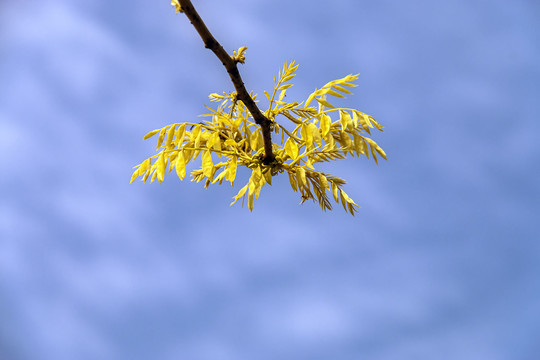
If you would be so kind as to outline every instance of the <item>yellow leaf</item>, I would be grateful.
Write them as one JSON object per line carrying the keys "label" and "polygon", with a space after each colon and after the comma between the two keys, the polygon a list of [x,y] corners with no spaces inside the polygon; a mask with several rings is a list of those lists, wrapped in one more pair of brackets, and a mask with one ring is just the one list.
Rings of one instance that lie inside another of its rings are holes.
{"label": "yellow leaf", "polygon": [[331,185],[333,194],[335,201],[339,203],[339,190],[336,184],[332,182]]}
{"label": "yellow leaf", "polygon": [[138,177],[140,172],[140,168],[139,168],[134,171],[130,180],[130,184]]}
{"label": "yellow leaf", "polygon": [[237,167],[237,158],[236,156],[232,156],[228,163],[228,171],[227,180],[230,181],[231,185],[232,186],[233,186],[236,175]]}
{"label": "yellow leaf", "polygon": [[344,98],[345,97],[341,94],[335,91],[330,89],[330,90],[327,91],[327,94],[329,94],[333,96],[338,97]]}
{"label": "yellow leaf", "polygon": [[157,171],[154,171],[153,175],[152,173],[151,182],[150,180],[151,183],[156,179],[158,174]]}
{"label": "yellow leaf", "polygon": [[345,197],[346,197],[346,195],[343,190],[342,192],[341,190],[340,194],[341,202],[343,207],[346,212],[347,210],[347,201]]}
{"label": "yellow leaf", "polygon": [[[285,77],[280,81],[285,82],[286,82],[290,80],[296,76],[296,74],[293,74]],[[289,84],[289,86],[292,86],[292,84]]]}
{"label": "yellow leaf", "polygon": [[166,164],[165,160],[164,155],[165,154],[161,153],[158,158],[157,161],[157,173],[158,181],[161,182],[163,181],[165,173],[166,168]]}
{"label": "yellow leaf", "polygon": [[264,176],[261,176],[261,180],[257,183],[255,185],[254,193],[255,199],[258,199],[262,186],[263,185],[265,180],[264,181]]}
{"label": "yellow leaf", "polygon": [[320,127],[322,134],[322,136],[326,138],[326,137],[330,130],[331,120],[331,118],[326,114],[322,114],[320,122]]}
{"label": "yellow leaf", "polygon": [[190,135],[190,141],[195,142],[198,137],[199,137],[201,129],[201,125],[197,125],[192,131]]}
{"label": "yellow leaf", "polygon": [[373,126],[370,120],[371,119],[373,119],[368,115],[364,115],[364,117],[367,123],[370,128],[373,128]]}
{"label": "yellow leaf", "polygon": [[355,132],[354,134],[353,132],[354,144],[354,148],[358,157],[360,154],[364,154],[364,147],[362,137]]}
{"label": "yellow leaf", "polygon": [[304,168],[300,167],[297,167],[296,170],[296,177],[299,187],[306,187],[306,179],[305,172]]}
{"label": "yellow leaf", "polygon": [[337,85],[332,85],[333,89],[334,87],[335,89],[348,94],[352,94],[352,92],[351,92],[345,88],[341,86]]}
{"label": "yellow leaf", "polygon": [[378,165],[378,161],[373,145],[371,148],[371,152],[373,156],[373,158],[377,165]]}
{"label": "yellow leaf", "polygon": [[321,136],[319,130],[316,125],[312,123],[308,123],[307,127],[308,127],[309,132],[311,133],[311,137],[312,139],[317,145],[322,146],[322,141]]}
{"label": "yellow leaf", "polygon": [[373,149],[376,151],[386,160],[387,160],[386,154],[383,150],[376,142],[369,138],[365,138],[365,140],[371,145],[372,151]]}
{"label": "yellow leaf", "polygon": [[148,171],[147,171],[143,177],[143,182],[146,182],[151,172],[150,170]]}
{"label": "yellow leaf", "polygon": [[181,147],[184,140],[184,136],[186,128],[186,124],[181,124],[181,126],[177,129],[176,133],[176,137],[178,142],[178,146],[179,148]]}
{"label": "yellow leaf", "polygon": [[203,152],[202,159],[202,167],[203,173],[206,177],[210,178],[212,177],[213,167],[213,163],[210,151],[208,150],[207,150]]}
{"label": "yellow leaf", "polygon": [[145,172],[146,172],[146,170],[150,169],[150,165],[153,163],[149,160],[151,159],[146,159],[142,164],[142,170],[140,171]]}
{"label": "yellow leaf", "polygon": [[387,158],[386,154],[383,149],[378,146],[377,145],[376,150],[386,161],[387,159]]}
{"label": "yellow leaf", "polygon": [[357,207],[357,205],[353,203],[348,203],[349,214],[350,213],[353,217],[355,212],[356,211],[357,211],[355,207]]}
{"label": "yellow leaf", "polygon": [[298,189],[296,180],[293,174],[289,172],[288,173],[289,179],[292,189],[296,192]]}
{"label": "yellow leaf", "polygon": [[227,139],[224,143],[224,145],[229,146],[235,146],[238,144],[234,141],[236,140],[231,139]]}
{"label": "yellow leaf", "polygon": [[147,133],[143,138],[143,140],[145,140],[153,136],[161,130],[162,129],[155,129],[157,130],[153,130]]}
{"label": "yellow leaf", "polygon": [[260,182],[262,175],[262,173],[260,167],[257,167],[252,170],[251,181],[253,181],[253,183],[257,184]]}
{"label": "yellow leaf", "polygon": [[340,110],[340,120],[343,132],[344,131],[349,130],[353,130],[351,129],[352,125],[352,121],[350,116],[348,112]]}
{"label": "yellow leaf", "polygon": [[340,142],[342,146],[343,149],[347,151],[351,151],[352,152],[351,148],[352,142],[350,137],[345,131],[341,131],[340,134]]}
{"label": "yellow leaf", "polygon": [[290,138],[286,141],[285,146],[285,151],[288,156],[293,160],[294,160],[298,157],[298,153],[299,153],[298,147],[294,141]]}
{"label": "yellow leaf", "polygon": [[261,137],[260,130],[258,129],[252,133],[251,134],[250,139],[249,137],[250,146],[253,150],[257,151],[261,146],[260,146],[262,142],[260,140],[260,135]]}
{"label": "yellow leaf", "polygon": [[305,107],[307,108],[308,106],[311,102],[317,95],[317,91],[313,92],[313,93],[309,95],[308,99],[306,100]]}
{"label": "yellow leaf", "polygon": [[[202,130],[200,136],[200,143],[207,143],[207,142],[212,135],[213,134],[208,131]],[[207,147],[209,148],[208,145]]]}
{"label": "yellow leaf", "polygon": [[213,149],[217,151],[217,155],[221,158],[221,149],[222,149],[221,145],[221,141],[220,136],[218,132],[216,132],[213,134],[214,138]]}
{"label": "yellow leaf", "polygon": [[378,130],[383,131],[383,126],[378,123],[373,117],[369,116],[368,117],[370,121]]}
{"label": "yellow leaf", "polygon": [[183,180],[185,176],[186,172],[186,163],[184,158],[184,154],[183,152],[179,152],[179,154],[177,157],[175,165],[176,169],[177,176],[178,176],[180,180]]}
{"label": "yellow leaf", "polygon": [[342,190],[341,193],[342,198],[348,203],[354,203],[350,197]]}
{"label": "yellow leaf", "polygon": [[261,130],[257,131],[257,150],[262,149],[264,146],[264,141],[263,139]]}
{"label": "yellow leaf", "polygon": [[272,185],[272,175],[271,171],[265,171],[267,172],[263,173],[265,181],[270,185]]}
{"label": "yellow leaf", "polygon": [[241,189],[240,190],[234,198],[233,196],[234,201],[230,204],[231,206],[237,202],[240,198],[244,196],[248,188],[248,184]]}
{"label": "yellow leaf", "polygon": [[325,147],[325,149],[332,150],[334,150],[336,147],[334,138],[332,134],[330,133],[325,137],[325,141],[327,144]]}
{"label": "yellow leaf", "polygon": [[370,127],[372,127],[371,123],[368,122],[367,117],[366,115],[358,111],[356,112],[359,118],[360,122],[360,123],[365,131],[369,133],[370,133]]}
{"label": "yellow leaf", "polygon": [[358,74],[353,75],[351,74],[343,78],[338,81],[340,85],[346,86],[349,87],[355,87],[358,85],[351,83],[346,82],[348,81],[353,81],[357,80],[358,76]]}
{"label": "yellow leaf", "polygon": [[249,126],[245,126],[244,131],[245,137],[250,145],[251,147],[251,141],[252,135],[251,128],[250,130]]}
{"label": "yellow leaf", "polygon": [[[188,164],[192,159],[194,151],[189,149],[184,149],[183,151],[184,155],[185,163]],[[191,146],[192,146],[192,143],[190,143],[188,144],[186,144],[186,148],[188,145]]]}
{"label": "yellow leaf", "polygon": [[169,166],[168,167],[168,173],[170,173],[174,167],[175,162],[174,162],[177,156],[177,154],[175,153],[170,156],[169,155],[168,162]]}
{"label": "yellow leaf", "polygon": [[207,135],[206,132],[200,131],[195,139],[194,144],[195,148],[200,148],[201,146],[201,142],[205,141]]}
{"label": "yellow leaf", "polygon": [[166,128],[162,128],[159,135],[156,147],[156,150],[158,150],[162,144],[165,137],[166,132]]}
{"label": "yellow leaf", "polygon": [[248,207],[251,212],[253,209],[254,196],[253,192],[250,191],[248,194]]}
{"label": "yellow leaf", "polygon": [[[285,90],[293,86],[293,84],[285,84],[281,86],[276,90],[278,91]],[[296,75],[291,76],[293,77]]]}
{"label": "yellow leaf", "polygon": [[166,142],[166,143],[165,147],[169,147],[171,145],[175,132],[175,125],[172,125],[168,131]]}
{"label": "yellow leaf", "polygon": [[302,123],[301,131],[301,135],[306,144],[307,149],[311,149],[313,145],[313,135],[311,131],[308,126],[309,125],[303,124]]}
{"label": "yellow leaf", "polygon": [[366,141],[366,138],[362,138],[363,142],[362,140],[363,146],[364,152],[363,152],[365,156],[369,159],[369,147]]}
{"label": "yellow leaf", "polygon": [[256,188],[258,185],[258,181],[256,182],[254,181],[253,174],[248,184],[248,207],[250,210],[250,212],[253,208],[253,201],[255,196],[254,196]]}
{"label": "yellow leaf", "polygon": [[353,115],[352,119],[353,123],[353,127],[356,129],[358,126],[359,120],[358,116],[357,111],[353,111],[352,113]]}
{"label": "yellow leaf", "polygon": [[322,187],[328,189],[329,191],[330,187],[328,181],[326,177],[323,173],[319,173],[319,181]]}
{"label": "yellow leaf", "polygon": [[192,153],[193,155],[192,160],[196,160],[199,155],[201,151],[202,150],[196,149],[198,150],[194,150]]}
{"label": "yellow leaf", "polygon": [[208,149],[212,149],[215,141],[215,135],[218,134],[214,132],[212,135],[208,136],[208,139],[206,141],[206,146]]}
{"label": "yellow leaf", "polygon": [[228,173],[228,169],[226,169],[223,171],[216,177],[214,179],[212,182],[212,184],[213,184],[219,181],[220,186],[222,182],[224,177],[226,177]]}
{"label": "yellow leaf", "polygon": [[316,98],[317,102],[319,102],[319,104],[325,107],[332,108],[334,108],[335,107],[324,99],[322,98]]}

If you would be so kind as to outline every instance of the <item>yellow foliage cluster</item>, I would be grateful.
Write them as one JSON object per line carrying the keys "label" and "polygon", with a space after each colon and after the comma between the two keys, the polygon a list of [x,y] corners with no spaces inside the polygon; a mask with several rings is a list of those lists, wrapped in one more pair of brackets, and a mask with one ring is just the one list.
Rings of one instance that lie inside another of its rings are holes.
{"label": "yellow foliage cluster", "polygon": [[[350,75],[330,82],[309,95],[304,104],[285,101],[286,90],[294,85],[288,82],[294,78],[298,66],[293,62],[285,64],[274,81],[273,93],[264,92],[270,104],[264,114],[272,123],[272,130],[281,141],[273,144],[274,162],[267,165],[263,163],[264,149],[262,133],[243,103],[237,99],[235,93],[211,94],[209,100],[220,103],[216,109],[207,107],[212,113],[202,115],[210,119],[199,123],[176,123],[152,131],[145,135],[144,140],[158,134],[157,147],[158,153],[136,166],[131,181],[137,178],[163,181],[165,174],[174,170],[181,181],[185,178],[187,164],[201,156],[201,167],[191,173],[192,181],[206,181],[204,186],[225,181],[234,184],[238,166],[244,166],[252,171],[248,184],[241,188],[231,205],[247,196],[249,209],[253,210],[253,203],[259,196],[262,187],[267,184],[271,185],[273,176],[286,171],[292,190],[300,192],[302,203],[309,199],[317,201],[323,210],[332,209],[329,192],[337,203],[341,203],[346,211],[354,215],[358,206],[343,190],[344,180],[316,170],[314,164],[344,158],[349,154],[353,156],[363,155],[378,162],[378,155],[386,160],[386,153],[368,136],[373,128],[382,131],[383,127],[372,117],[355,109],[334,107],[328,100],[328,96],[341,97],[352,93],[348,90],[355,85],[356,75]],[[278,115],[291,122],[286,125],[277,123]],[[241,48],[235,56],[242,60],[245,49]],[[308,106],[315,100],[318,107]]]}
{"label": "yellow foliage cluster", "polygon": [[171,0],[171,5],[175,7],[176,13],[183,12],[182,8],[178,0]]}

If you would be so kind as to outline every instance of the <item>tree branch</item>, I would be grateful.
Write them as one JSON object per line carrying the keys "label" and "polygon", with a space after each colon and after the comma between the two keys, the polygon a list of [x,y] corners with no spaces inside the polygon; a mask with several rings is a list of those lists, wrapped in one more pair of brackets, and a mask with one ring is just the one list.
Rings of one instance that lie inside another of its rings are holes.
{"label": "tree branch", "polygon": [[192,4],[190,0],[179,0],[182,12],[184,12],[202,39],[206,48],[212,50],[222,63],[226,69],[232,81],[237,93],[237,99],[242,101],[250,112],[256,123],[261,127],[264,144],[265,155],[262,162],[267,165],[273,162],[275,159],[272,149],[271,130],[271,121],[265,117],[247,91],[241,77],[237,66],[237,62],[230,56],[213,36],[210,32]]}

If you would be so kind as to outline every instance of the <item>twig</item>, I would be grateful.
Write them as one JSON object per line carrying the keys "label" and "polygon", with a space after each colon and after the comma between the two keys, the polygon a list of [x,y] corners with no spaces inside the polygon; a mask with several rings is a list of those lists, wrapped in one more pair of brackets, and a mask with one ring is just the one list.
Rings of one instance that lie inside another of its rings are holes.
{"label": "twig", "polygon": [[247,91],[241,77],[237,66],[237,62],[230,56],[213,36],[210,32],[192,4],[190,0],[179,0],[182,12],[186,15],[202,39],[206,48],[212,50],[222,63],[226,69],[233,83],[237,93],[237,99],[241,100],[246,106],[257,124],[261,127],[264,144],[265,155],[262,162],[267,165],[273,162],[275,159],[272,149],[271,130],[271,121],[265,117]]}

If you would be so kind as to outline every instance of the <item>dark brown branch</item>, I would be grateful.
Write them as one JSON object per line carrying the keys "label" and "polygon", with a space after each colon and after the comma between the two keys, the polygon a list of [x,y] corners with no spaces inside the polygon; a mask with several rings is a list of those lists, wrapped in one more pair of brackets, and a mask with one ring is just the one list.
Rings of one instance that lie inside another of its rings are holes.
{"label": "dark brown branch", "polygon": [[226,69],[233,83],[237,93],[237,99],[242,101],[250,112],[256,123],[261,127],[264,144],[265,156],[264,154],[263,163],[268,165],[274,161],[274,155],[272,150],[271,129],[271,121],[265,117],[247,91],[241,77],[237,66],[237,62],[230,56],[213,36],[204,23],[193,6],[190,0],[179,0],[181,8],[203,40],[205,47],[213,51],[220,60]]}

